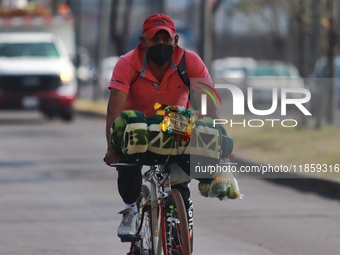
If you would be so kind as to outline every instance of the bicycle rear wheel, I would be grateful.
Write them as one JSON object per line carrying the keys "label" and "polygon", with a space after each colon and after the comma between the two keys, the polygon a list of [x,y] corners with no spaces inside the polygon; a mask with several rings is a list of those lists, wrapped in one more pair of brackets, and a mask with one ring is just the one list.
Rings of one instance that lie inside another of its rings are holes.
{"label": "bicycle rear wheel", "polygon": [[138,211],[139,216],[137,230],[137,237],[138,237],[137,241],[133,242],[131,246],[131,250],[129,254],[138,255],[153,255],[152,248],[153,250],[152,239],[151,216],[151,211],[150,206],[148,203],[150,192],[149,188],[145,185],[143,185],[141,191],[141,195],[137,201]]}
{"label": "bicycle rear wheel", "polygon": [[188,221],[186,209],[183,200],[182,196],[178,190],[174,189],[170,191],[165,204],[165,208],[166,226],[166,244],[162,245],[166,245],[167,253],[165,254],[177,254],[190,255],[191,253],[190,235],[189,234]]}

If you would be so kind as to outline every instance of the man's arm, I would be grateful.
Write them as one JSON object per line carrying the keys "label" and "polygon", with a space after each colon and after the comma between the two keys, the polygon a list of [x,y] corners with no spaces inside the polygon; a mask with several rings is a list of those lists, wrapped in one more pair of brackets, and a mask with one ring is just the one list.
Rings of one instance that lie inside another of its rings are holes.
{"label": "man's arm", "polygon": [[114,121],[120,114],[123,110],[127,99],[127,94],[123,92],[116,89],[111,89],[111,91],[108,102],[107,106],[106,127],[107,152],[105,156],[104,161],[109,165],[118,161],[119,155],[115,155],[110,148],[110,131],[112,124]]}

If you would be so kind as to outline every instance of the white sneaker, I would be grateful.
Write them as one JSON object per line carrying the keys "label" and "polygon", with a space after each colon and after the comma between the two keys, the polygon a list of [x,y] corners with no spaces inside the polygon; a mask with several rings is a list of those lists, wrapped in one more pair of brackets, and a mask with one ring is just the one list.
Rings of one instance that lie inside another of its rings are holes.
{"label": "white sneaker", "polygon": [[135,214],[131,208],[128,208],[123,210],[118,214],[122,214],[122,220],[118,228],[118,237],[122,239],[122,242],[128,242],[137,238],[136,234],[137,230],[137,218],[138,214]]}

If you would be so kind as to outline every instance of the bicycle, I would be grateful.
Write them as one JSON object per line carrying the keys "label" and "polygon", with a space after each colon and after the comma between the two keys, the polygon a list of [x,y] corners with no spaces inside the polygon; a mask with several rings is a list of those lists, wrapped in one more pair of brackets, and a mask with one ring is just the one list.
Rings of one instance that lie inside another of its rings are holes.
{"label": "bicycle", "polygon": [[[187,211],[181,193],[175,189],[171,189],[171,185],[169,164],[175,160],[173,156],[177,157],[179,151],[184,155],[184,146],[189,146],[188,143],[192,136],[192,132],[196,125],[197,114],[189,109],[178,106],[164,105],[156,103],[154,107],[156,111],[157,118],[149,120],[150,127],[145,128],[147,120],[141,112],[129,110],[124,112],[112,125],[110,141],[110,145],[114,151],[123,152],[124,157],[123,161],[128,163],[115,163],[110,166],[132,166],[141,165],[141,162],[148,162],[143,165],[151,167],[146,172],[142,173],[142,178],[150,184],[150,189],[147,185],[142,185],[141,195],[137,202],[139,223],[137,230],[137,238],[134,240],[121,240],[127,242],[131,242],[130,252],[127,254],[154,255],[159,255],[163,252],[164,255],[178,254],[186,255],[190,255],[192,251],[192,229],[189,231]],[[149,145],[143,141],[150,139],[149,138],[148,128],[153,132],[164,134],[162,140],[167,142],[167,145],[157,161],[164,163],[161,165],[157,164],[150,160],[151,155],[159,155],[154,151],[155,147],[150,146],[153,150],[149,151],[149,155],[141,159],[130,158],[137,150],[130,148],[140,141],[138,153],[146,153],[149,149]],[[129,118],[134,118],[133,125],[137,119],[143,123],[139,128],[139,133],[135,134],[132,130],[136,126],[132,125],[128,128]],[[210,120],[205,120],[201,124],[205,127]],[[216,136],[216,132],[221,132],[213,130],[212,135]],[[222,152],[216,151],[215,154],[219,154]],[[173,155],[172,150],[177,150]],[[134,153],[128,153],[129,150]],[[190,156],[187,153],[185,157]]]}
{"label": "bicycle", "polygon": [[[191,255],[191,244],[189,232],[187,213],[181,193],[175,189],[171,189],[170,171],[168,163],[164,165],[151,165],[149,169],[141,174],[144,181],[149,183],[150,188],[143,183],[140,197],[137,201],[138,211],[138,217],[137,238],[134,240],[125,240],[131,242],[130,250],[128,255],[159,255],[163,251],[164,255],[176,254]],[[133,166],[136,164],[120,163],[115,163],[110,166]]]}

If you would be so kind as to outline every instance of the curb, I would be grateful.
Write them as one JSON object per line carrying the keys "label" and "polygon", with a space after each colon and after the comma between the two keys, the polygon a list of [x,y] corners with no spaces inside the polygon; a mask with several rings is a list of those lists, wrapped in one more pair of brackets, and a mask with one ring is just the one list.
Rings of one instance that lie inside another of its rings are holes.
{"label": "curb", "polygon": [[[247,173],[247,176],[259,179],[279,185],[290,187],[294,189],[302,192],[315,194],[324,197],[340,201],[340,182],[336,182],[331,180],[319,178],[307,178],[303,176],[297,174],[289,173],[281,173],[279,178],[263,178],[263,175],[251,173]],[[95,102],[90,100],[82,99],[78,99],[75,104],[75,109],[78,113],[90,116],[106,117],[106,102],[104,101]],[[253,165],[259,166],[259,164],[250,161],[244,158],[237,157],[236,162],[240,166],[248,166]]]}

